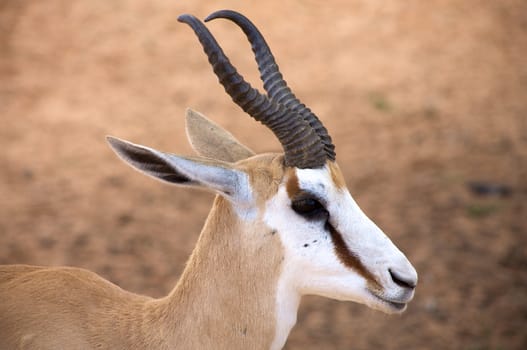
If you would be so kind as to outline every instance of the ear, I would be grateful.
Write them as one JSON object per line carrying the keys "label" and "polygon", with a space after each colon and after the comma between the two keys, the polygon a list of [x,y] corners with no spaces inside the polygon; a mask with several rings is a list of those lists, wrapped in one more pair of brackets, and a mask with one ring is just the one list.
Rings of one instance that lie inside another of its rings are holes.
{"label": "ear", "polygon": [[209,158],[216,159],[233,163],[243,159],[248,158],[256,154],[254,152],[242,144],[230,133],[201,114],[188,108],[186,114],[186,130],[189,141],[195,151],[200,155]]}
{"label": "ear", "polygon": [[145,174],[171,184],[209,189],[236,201],[249,199],[250,191],[248,175],[242,171],[235,169],[233,165],[225,162],[197,157],[183,157],[163,152],[116,138],[108,135],[107,140],[114,151],[123,161]]}

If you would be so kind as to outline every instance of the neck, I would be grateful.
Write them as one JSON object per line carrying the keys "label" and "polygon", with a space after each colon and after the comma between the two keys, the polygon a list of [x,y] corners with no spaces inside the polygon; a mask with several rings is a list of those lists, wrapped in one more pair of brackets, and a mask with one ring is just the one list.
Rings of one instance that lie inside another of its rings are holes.
{"label": "neck", "polygon": [[299,298],[290,293],[281,294],[288,291],[280,280],[281,266],[283,251],[279,238],[258,219],[250,222],[241,221],[228,202],[221,197],[217,197],[197,244],[177,285],[167,298],[159,300],[163,304],[165,323],[170,324],[168,331],[174,335],[174,344],[181,348],[275,349],[283,346],[291,328],[296,320]]}

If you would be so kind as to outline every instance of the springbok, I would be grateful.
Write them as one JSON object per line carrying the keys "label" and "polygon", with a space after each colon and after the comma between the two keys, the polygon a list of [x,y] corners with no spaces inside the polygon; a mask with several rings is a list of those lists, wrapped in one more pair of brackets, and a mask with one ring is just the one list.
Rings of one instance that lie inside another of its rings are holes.
{"label": "springbok", "polygon": [[143,173],[171,184],[208,189],[218,193],[195,248],[176,286],[166,297],[155,299],[128,292],[87,270],[69,267],[40,267],[17,265],[0,267],[0,349],[282,349],[295,322],[301,296],[308,294],[361,303],[388,313],[401,313],[413,296],[417,281],[416,271],[405,256],[361,210],[351,196],[335,160],[334,146],[325,128],[314,114],[296,98],[286,84],[262,35],[248,19],[236,12],[225,10],[213,13],[206,20],[225,18],[240,26],[251,43],[267,95],[261,94],[239,75],[204,24],[189,14],[177,18],[191,27],[199,39],[219,81],[236,104],[251,116],[272,130],[284,148],[284,154],[255,154],[226,131],[197,112],[187,110],[186,130],[197,157],[185,157],[163,152],[108,136],[111,146],[121,159]]}

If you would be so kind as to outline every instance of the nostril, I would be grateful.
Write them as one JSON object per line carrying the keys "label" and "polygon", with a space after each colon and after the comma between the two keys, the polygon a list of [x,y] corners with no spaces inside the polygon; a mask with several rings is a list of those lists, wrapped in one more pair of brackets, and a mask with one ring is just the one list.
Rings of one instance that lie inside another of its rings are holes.
{"label": "nostril", "polygon": [[392,269],[388,269],[388,270],[393,281],[395,283],[400,286],[406,288],[413,289],[415,288],[417,283],[414,277],[412,276],[405,276],[402,274]]}

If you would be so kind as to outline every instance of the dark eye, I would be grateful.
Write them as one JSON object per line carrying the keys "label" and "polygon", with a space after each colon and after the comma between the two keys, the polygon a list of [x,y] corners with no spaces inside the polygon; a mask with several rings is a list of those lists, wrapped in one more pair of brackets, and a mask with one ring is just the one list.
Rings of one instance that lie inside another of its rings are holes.
{"label": "dark eye", "polygon": [[327,212],[321,203],[317,200],[313,198],[301,198],[293,201],[291,206],[294,211],[300,215],[309,218],[313,218],[322,214],[327,215]]}

